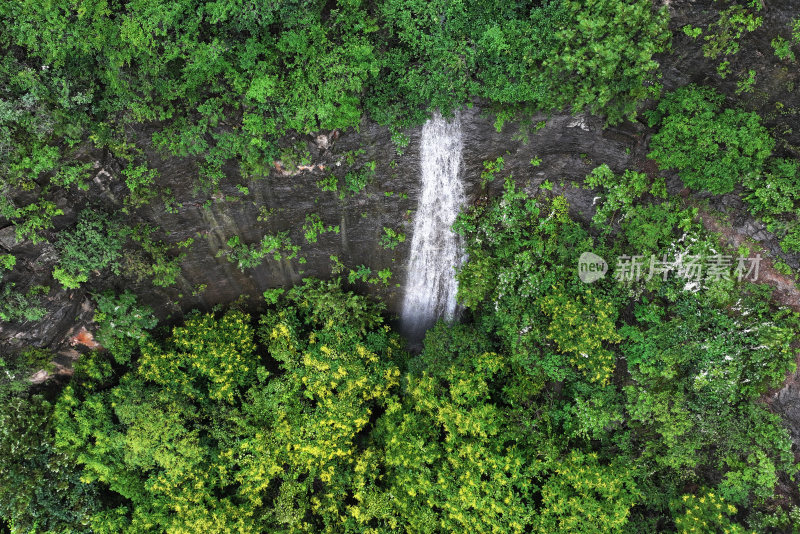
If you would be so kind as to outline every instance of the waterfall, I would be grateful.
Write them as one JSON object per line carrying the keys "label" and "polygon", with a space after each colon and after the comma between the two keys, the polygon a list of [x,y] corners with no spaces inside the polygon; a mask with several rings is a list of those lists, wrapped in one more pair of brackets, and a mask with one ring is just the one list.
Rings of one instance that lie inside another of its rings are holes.
{"label": "waterfall", "polygon": [[420,151],[422,187],[414,220],[414,227],[401,316],[402,329],[412,342],[421,339],[425,331],[438,319],[452,320],[455,316],[457,283],[454,276],[456,267],[460,264],[463,254],[460,237],[452,232],[451,228],[464,201],[464,191],[459,176],[463,145],[458,112],[451,121],[445,121],[438,112],[423,125]]}

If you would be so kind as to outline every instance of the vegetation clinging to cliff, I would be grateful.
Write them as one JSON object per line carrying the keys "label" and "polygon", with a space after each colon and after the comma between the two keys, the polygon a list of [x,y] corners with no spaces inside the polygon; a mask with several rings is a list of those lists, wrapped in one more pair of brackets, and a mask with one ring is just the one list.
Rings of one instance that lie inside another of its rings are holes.
{"label": "vegetation clinging to cliff", "polygon": [[[477,0],[463,3],[386,0],[373,3],[304,1],[246,4],[234,0],[167,2],[151,0],[124,4],[117,2],[8,2],[0,6],[2,60],[0,70],[3,181],[0,185],[0,215],[15,221],[21,236],[36,237],[57,211],[45,199],[57,189],[87,186],[88,167],[73,158],[84,141],[109,150],[120,160],[133,207],[152,198],[155,177],[141,148],[149,140],[130,137],[129,125],[156,122],[161,125],[150,141],[169,154],[201,156],[203,183],[213,189],[223,177],[222,164],[237,159],[246,175],[261,172],[281,153],[276,142],[283,134],[357,127],[365,114],[396,129],[422,122],[434,108],[447,112],[480,96],[503,106],[503,116],[540,109],[591,110],[616,122],[633,114],[640,99],[652,94],[656,64],[651,56],[664,48],[668,39],[665,10],[655,11],[649,1],[594,0],[584,4],[562,0],[511,4]],[[19,191],[37,189],[38,201],[20,200]]]}

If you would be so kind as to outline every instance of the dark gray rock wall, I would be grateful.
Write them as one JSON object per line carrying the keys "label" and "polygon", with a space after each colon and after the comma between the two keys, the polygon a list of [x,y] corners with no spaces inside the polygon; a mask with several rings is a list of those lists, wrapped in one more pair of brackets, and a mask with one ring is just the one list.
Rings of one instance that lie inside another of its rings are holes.
{"label": "dark gray rock wall", "polygon": [[[168,213],[160,202],[123,216],[125,220],[145,222],[162,229],[164,241],[173,243],[194,237],[176,286],[165,289],[119,277],[97,277],[90,282],[93,289],[133,290],[163,318],[195,308],[208,309],[246,295],[257,301],[265,289],[294,284],[307,276],[331,277],[331,255],[336,256],[349,269],[364,265],[375,271],[388,268],[393,272],[389,285],[359,283],[357,289],[384,300],[390,313],[399,312],[415,211],[420,188],[419,129],[408,131],[409,145],[399,154],[388,129],[365,120],[359,130],[305,140],[311,154],[313,170],[303,170],[293,174],[275,169],[262,179],[242,180],[237,166],[229,166],[221,192],[210,199],[196,190],[198,167],[188,159],[149,154],[153,166],[159,171],[159,188],[171,190],[180,206]],[[598,117],[562,115],[546,118],[546,126],[522,139],[518,125],[508,123],[499,133],[493,126],[494,118],[477,106],[463,111],[464,155],[462,176],[470,203],[480,196],[500,194],[504,177],[511,173],[516,181],[533,191],[546,178],[555,184],[554,192],[567,194],[576,216],[587,219],[592,215],[592,193],[569,185],[574,180],[580,180],[595,166],[605,162],[618,171],[630,166],[640,137],[640,125],[628,124],[607,131]],[[30,282],[51,284],[52,290],[46,300],[50,312],[40,325],[0,325],[0,337],[12,344],[57,344],[75,325],[72,313],[64,312],[86,297],[84,290],[64,291],[48,277],[56,257],[49,245],[32,246],[24,243],[8,247],[14,253],[30,260],[22,269]],[[217,252],[228,250],[225,241],[236,235],[245,243],[257,242],[263,235],[287,231],[293,243],[302,246],[298,257],[290,260],[265,259],[261,266],[242,270]],[[102,154],[98,156],[97,177],[89,193],[94,205],[113,213],[120,211],[122,192],[113,161],[102,161]],[[336,192],[324,191],[316,184],[332,171],[340,176],[371,161],[376,162],[375,176],[363,192],[341,199]],[[326,233],[315,243],[307,243],[302,229],[305,217],[316,213],[326,226],[339,226],[339,233]],[[484,161],[503,156],[506,168],[483,190],[480,178]],[[86,201],[76,198],[62,201],[66,214],[58,218],[60,226],[70,226]],[[390,251],[380,245],[384,227],[406,234],[406,240]],[[362,150],[351,167],[342,159],[345,153]],[[249,189],[247,196],[236,189],[237,183]],[[529,162],[537,156],[543,161],[537,168]]]}

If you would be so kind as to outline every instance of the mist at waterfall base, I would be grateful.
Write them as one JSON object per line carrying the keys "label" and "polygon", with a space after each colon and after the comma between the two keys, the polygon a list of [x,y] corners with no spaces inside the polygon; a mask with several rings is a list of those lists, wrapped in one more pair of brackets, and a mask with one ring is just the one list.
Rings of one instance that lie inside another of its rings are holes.
{"label": "mist at waterfall base", "polygon": [[439,318],[448,321],[455,319],[458,309],[456,301],[457,283],[455,277],[455,270],[463,260],[463,248],[460,237],[453,232],[451,228],[465,200],[464,189],[459,174],[462,163],[463,145],[459,113],[446,120],[437,112],[422,127],[420,152],[421,166],[421,188],[417,211],[414,217],[414,226],[401,315],[401,330],[412,346],[419,344],[425,333]]}

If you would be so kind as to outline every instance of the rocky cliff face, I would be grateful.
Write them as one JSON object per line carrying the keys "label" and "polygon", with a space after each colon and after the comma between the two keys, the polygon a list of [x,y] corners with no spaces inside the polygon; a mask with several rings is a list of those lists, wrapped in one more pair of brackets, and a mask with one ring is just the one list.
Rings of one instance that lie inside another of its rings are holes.
{"label": "rocky cliff face", "polygon": [[[330,256],[335,256],[349,269],[364,265],[375,271],[388,268],[393,272],[389,284],[360,282],[359,289],[384,300],[390,313],[399,312],[413,221],[420,187],[419,128],[409,132],[409,144],[399,155],[387,128],[365,121],[360,130],[305,138],[313,163],[303,170],[274,169],[267,177],[251,181],[242,180],[236,167],[229,167],[229,179],[209,203],[191,189],[198,179],[195,164],[182,158],[162,158],[153,152],[150,157],[161,178],[160,187],[171,189],[179,206],[168,213],[160,203],[144,208],[131,216],[165,230],[165,240],[172,243],[194,237],[176,287],[165,289],[114,277],[92,283],[95,289],[133,290],[163,318],[195,308],[208,309],[246,295],[258,300],[265,289],[293,284],[308,276],[329,277],[333,266]],[[493,127],[493,118],[477,106],[463,112],[464,158],[463,177],[469,202],[497,194],[502,187],[501,178],[482,189],[480,177],[484,161],[504,157],[505,167],[501,177],[509,173],[522,185],[535,190],[546,178],[555,183],[554,192],[567,194],[576,217],[591,218],[593,193],[571,185],[580,180],[595,166],[605,162],[618,171],[631,165],[642,139],[642,126],[630,123],[607,131],[598,117],[561,115],[548,118],[546,126],[522,140],[519,125],[507,125],[500,133]],[[57,345],[91,315],[79,311],[87,296],[84,290],[63,291],[54,283],[47,299],[48,315],[39,325],[1,325],[0,335],[11,344]],[[228,250],[225,241],[236,235],[245,243],[255,243],[264,235],[287,231],[293,243],[302,246],[298,257],[291,260],[264,259],[262,266],[241,270],[217,252]],[[11,227],[0,231],[0,245],[24,259],[30,283],[46,283],[57,255],[50,245],[15,244]],[[89,197],[112,213],[121,209],[122,190],[112,161],[102,161],[102,154],[96,154],[98,166]],[[348,168],[360,169],[368,162],[376,162],[375,173],[364,191],[341,199],[337,192],[323,191],[317,183],[333,173],[343,175]],[[326,226],[339,226],[339,231],[322,234],[316,243],[307,243],[303,230],[305,217],[315,213]],[[59,226],[69,226],[86,200],[65,197],[60,204],[66,214],[58,219]],[[408,238],[390,251],[380,244],[385,227],[403,233]],[[343,155],[360,153],[349,166]],[[236,184],[247,185],[247,196],[235,188]],[[529,163],[537,156],[543,161],[537,168]]]}

